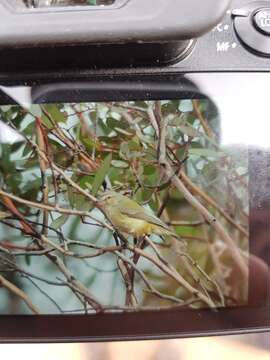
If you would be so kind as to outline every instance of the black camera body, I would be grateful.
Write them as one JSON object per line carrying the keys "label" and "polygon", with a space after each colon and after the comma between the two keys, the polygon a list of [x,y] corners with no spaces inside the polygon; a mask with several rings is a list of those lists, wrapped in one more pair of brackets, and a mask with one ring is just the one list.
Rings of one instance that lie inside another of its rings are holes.
{"label": "black camera body", "polygon": [[[270,262],[268,242],[270,207],[268,167],[270,162],[266,134],[269,133],[264,119],[268,117],[267,106],[269,99],[268,85],[270,80],[270,1],[224,0],[126,0],[104,1],[92,6],[79,5],[75,6],[46,6],[47,2],[32,1],[0,0],[0,107],[6,105],[19,105],[20,109],[32,110],[32,105],[75,104],[102,102],[111,106],[118,102],[184,100],[190,102],[200,100],[211,103],[208,115],[216,118],[220,115],[222,132],[217,141],[252,146],[252,151],[246,153],[246,163],[249,179],[245,189],[245,195],[249,200],[249,212],[245,214],[249,229],[244,231],[248,244],[241,255],[249,270],[246,303],[222,308],[189,308],[152,311],[114,311],[91,314],[31,315],[1,315],[0,341],[74,341],[165,338],[179,336],[226,334],[240,332],[263,331],[270,329],[269,316]],[[206,219],[205,224],[216,229],[215,219]],[[130,129],[123,128],[122,134],[126,135]],[[239,269],[234,269],[233,275],[237,277]],[[237,224],[235,232],[239,231],[241,224]]]}
{"label": "black camera body", "polygon": [[[216,23],[222,18],[228,5],[228,0],[221,1],[217,4],[212,0],[200,4],[196,1],[171,1],[117,0],[110,5],[82,6],[69,7],[65,6],[55,7],[26,7],[22,1],[4,1],[0,4],[1,16],[4,20],[1,25],[0,45],[2,61],[1,65],[4,71],[20,67],[26,70],[51,69],[59,70],[81,68],[90,68],[148,66],[157,66],[176,62],[190,52],[193,46],[193,39],[211,30]],[[19,65],[15,60],[18,55],[21,60]],[[196,10],[191,12],[191,8]]]}
{"label": "black camera body", "polygon": [[0,8],[2,17],[0,41],[1,62],[0,71],[2,78],[12,78],[15,73],[27,77],[27,73],[41,76],[56,73],[61,76],[73,72],[77,78],[82,73],[96,74],[113,71],[118,73],[141,72],[153,73],[158,71],[167,72],[214,71],[265,71],[269,69],[270,41],[268,26],[269,18],[269,1],[248,1],[236,0],[231,2],[224,0],[217,3],[209,0],[201,4],[194,0],[195,3],[174,1],[155,3],[140,1],[119,1],[111,5],[88,7],[77,6],[73,8],[64,7],[54,8],[29,8],[18,6],[16,1],[2,1]]}

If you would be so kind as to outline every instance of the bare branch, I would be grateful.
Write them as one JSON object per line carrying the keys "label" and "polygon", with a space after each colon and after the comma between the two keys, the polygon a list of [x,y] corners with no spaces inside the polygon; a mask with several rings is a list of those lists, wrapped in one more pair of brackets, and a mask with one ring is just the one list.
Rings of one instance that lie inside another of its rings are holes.
{"label": "bare branch", "polygon": [[12,293],[17,296],[24,301],[29,308],[34,314],[39,315],[40,313],[40,312],[37,307],[36,307],[25,293],[20,289],[5,278],[0,274],[0,285],[1,285],[5,288]]}

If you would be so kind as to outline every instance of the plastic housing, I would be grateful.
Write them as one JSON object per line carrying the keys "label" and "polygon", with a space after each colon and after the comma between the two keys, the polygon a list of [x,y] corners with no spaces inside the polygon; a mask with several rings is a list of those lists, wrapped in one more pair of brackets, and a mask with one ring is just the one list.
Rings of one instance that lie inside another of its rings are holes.
{"label": "plastic housing", "polygon": [[[0,0],[0,48],[4,56],[12,57],[13,50],[24,49],[27,55],[25,61],[37,58],[42,62],[49,62],[44,51],[34,52],[30,49],[48,49],[53,48],[55,59],[55,66],[62,63],[69,53],[77,52],[77,57],[82,59],[86,57],[88,66],[101,66],[142,65],[168,63],[175,61],[180,57],[186,54],[192,48],[190,40],[199,37],[212,29],[224,15],[231,0],[164,0],[116,0],[113,5],[105,6],[83,6],[31,9],[16,6],[18,0]],[[57,54],[56,48],[61,48],[60,54]],[[24,54],[20,54],[24,59]]]}

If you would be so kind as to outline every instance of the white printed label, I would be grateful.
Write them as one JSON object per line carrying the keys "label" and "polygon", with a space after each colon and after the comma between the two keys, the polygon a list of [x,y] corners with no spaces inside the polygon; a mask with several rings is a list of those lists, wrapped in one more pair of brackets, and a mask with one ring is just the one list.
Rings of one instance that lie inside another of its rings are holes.
{"label": "white printed label", "polygon": [[217,42],[217,52],[228,52],[230,48],[231,49],[235,49],[237,47],[237,43],[233,42],[235,43],[225,42]]}
{"label": "white printed label", "polygon": [[262,28],[269,28],[270,26],[270,11],[268,10],[264,10],[266,11],[262,11],[257,14],[258,26],[260,26]]}

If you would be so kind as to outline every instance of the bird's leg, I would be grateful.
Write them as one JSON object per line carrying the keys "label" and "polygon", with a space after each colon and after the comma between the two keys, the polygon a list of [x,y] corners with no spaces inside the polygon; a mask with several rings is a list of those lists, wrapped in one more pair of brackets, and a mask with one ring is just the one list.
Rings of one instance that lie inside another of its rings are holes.
{"label": "bird's leg", "polygon": [[145,241],[144,237],[146,236],[140,236],[142,237],[137,238],[139,237],[134,237],[134,244],[135,246],[141,248],[139,249],[144,249],[147,244]]}
{"label": "bird's leg", "polygon": [[118,231],[114,231],[113,234],[113,236],[115,240],[117,246],[120,246],[120,242],[123,249],[126,248],[127,243],[127,239],[120,233]]}
{"label": "bird's leg", "polygon": [[116,246],[119,246],[120,244],[118,236],[116,232],[113,232],[113,236],[115,240]]}

